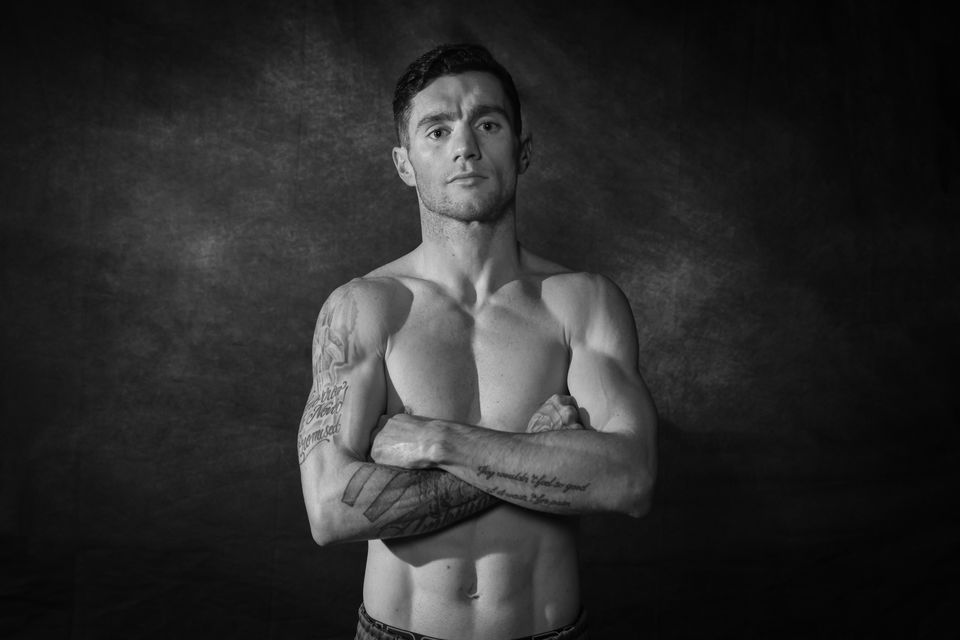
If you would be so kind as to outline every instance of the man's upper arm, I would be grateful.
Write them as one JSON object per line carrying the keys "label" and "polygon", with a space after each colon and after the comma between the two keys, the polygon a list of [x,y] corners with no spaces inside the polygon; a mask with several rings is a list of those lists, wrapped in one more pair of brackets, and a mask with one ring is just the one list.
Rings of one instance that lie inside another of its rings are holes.
{"label": "man's upper arm", "polygon": [[656,467],[656,412],[651,398],[638,370],[638,351],[635,323],[628,301],[616,285],[602,276],[583,276],[575,295],[578,310],[570,338],[571,358],[567,380],[569,392],[577,401],[591,428],[607,433],[623,434],[631,444],[636,445],[642,463],[652,478]]}
{"label": "man's upper arm", "polygon": [[312,345],[313,381],[298,433],[298,455],[305,501],[313,522],[322,499],[343,488],[345,466],[351,462],[363,461],[368,452],[371,432],[385,409],[386,395],[383,365],[383,351],[386,339],[385,321],[387,304],[382,286],[361,280],[355,280],[333,291],[321,310],[317,322]]}

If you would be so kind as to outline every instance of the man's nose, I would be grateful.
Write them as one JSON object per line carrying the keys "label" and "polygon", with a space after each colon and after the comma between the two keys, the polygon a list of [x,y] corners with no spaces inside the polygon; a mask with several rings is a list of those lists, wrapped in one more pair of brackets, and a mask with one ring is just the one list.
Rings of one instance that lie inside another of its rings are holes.
{"label": "man's nose", "polygon": [[471,159],[478,159],[480,156],[480,151],[473,128],[469,126],[463,126],[458,128],[454,133],[454,160],[457,161]]}

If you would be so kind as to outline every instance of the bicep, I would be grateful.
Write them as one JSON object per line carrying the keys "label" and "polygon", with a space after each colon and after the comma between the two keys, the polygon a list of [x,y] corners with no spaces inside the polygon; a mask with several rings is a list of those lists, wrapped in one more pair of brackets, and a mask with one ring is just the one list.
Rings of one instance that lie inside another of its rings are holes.
{"label": "bicep", "polygon": [[386,393],[382,359],[378,345],[375,318],[362,299],[345,287],[335,292],[323,307],[317,321],[312,348],[313,377],[307,403],[302,417],[298,434],[298,458],[304,471],[330,473],[330,464],[338,461],[363,460],[369,449],[370,435],[385,407]]}
{"label": "bicep", "polygon": [[656,420],[656,416],[651,397],[639,373],[616,358],[605,353],[583,347],[573,350],[568,377],[568,389],[588,418],[589,426],[597,431],[608,432],[640,433],[645,429],[651,429]]}
{"label": "bicep", "polygon": [[612,283],[604,283],[591,302],[592,310],[571,346],[571,357],[567,379],[568,389],[588,417],[591,428],[602,432],[632,434],[645,440],[652,437],[656,426],[656,413],[652,399],[639,372],[638,365],[636,331],[632,313],[625,297]]}

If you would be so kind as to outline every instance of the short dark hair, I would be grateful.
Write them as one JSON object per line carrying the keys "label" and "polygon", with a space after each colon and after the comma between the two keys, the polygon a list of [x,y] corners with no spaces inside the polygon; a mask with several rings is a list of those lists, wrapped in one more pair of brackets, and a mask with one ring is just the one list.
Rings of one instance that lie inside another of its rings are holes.
{"label": "short dark hair", "polygon": [[516,135],[519,139],[522,131],[522,121],[519,95],[509,72],[497,62],[485,47],[474,44],[442,44],[428,51],[411,63],[398,81],[394,92],[393,105],[394,122],[399,143],[404,146],[408,141],[407,127],[412,103],[415,96],[434,80],[440,77],[472,71],[482,71],[491,73],[499,80],[510,104]]}

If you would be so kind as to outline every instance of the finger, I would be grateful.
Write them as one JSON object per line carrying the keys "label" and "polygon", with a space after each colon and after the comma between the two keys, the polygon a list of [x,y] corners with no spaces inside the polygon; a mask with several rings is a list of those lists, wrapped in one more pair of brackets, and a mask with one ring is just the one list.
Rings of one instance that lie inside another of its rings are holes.
{"label": "finger", "polygon": [[537,411],[531,419],[526,430],[529,432],[536,432],[551,430],[550,422],[550,418],[541,412]]}
{"label": "finger", "polygon": [[564,425],[567,425],[578,422],[579,418],[579,411],[575,406],[569,405],[560,406],[559,413],[561,421]]}
{"label": "finger", "polygon": [[551,428],[555,429],[561,427],[563,423],[563,418],[561,414],[561,410],[563,406],[552,402],[547,409],[547,417],[551,424]]}
{"label": "finger", "polygon": [[547,401],[553,406],[577,406],[576,401],[573,396],[569,395],[559,394],[555,394]]}

